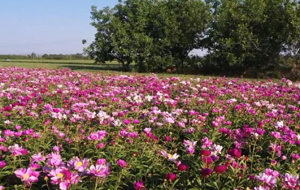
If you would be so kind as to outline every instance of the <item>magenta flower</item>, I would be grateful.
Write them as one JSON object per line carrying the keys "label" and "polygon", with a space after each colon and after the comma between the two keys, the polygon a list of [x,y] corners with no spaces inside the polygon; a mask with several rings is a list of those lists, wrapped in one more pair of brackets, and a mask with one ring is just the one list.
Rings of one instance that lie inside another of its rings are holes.
{"label": "magenta flower", "polygon": [[174,181],[176,178],[176,174],[175,174],[171,172],[172,173],[166,174],[166,175],[165,179],[170,181]]}
{"label": "magenta flower", "polygon": [[125,168],[126,166],[126,161],[124,160],[119,159],[117,162],[117,163],[120,167]]}
{"label": "magenta flower", "polygon": [[204,150],[206,147],[209,147],[214,143],[211,141],[206,137],[203,139],[202,140],[203,145],[201,146]]}
{"label": "magenta flower", "polygon": [[242,153],[239,149],[235,148],[228,150],[228,154],[236,158],[240,158],[242,154]]}
{"label": "magenta flower", "polygon": [[213,170],[209,168],[205,168],[201,170],[201,173],[202,177],[206,177],[210,175],[213,171]]}
{"label": "magenta flower", "polygon": [[218,174],[221,174],[225,172],[227,170],[227,166],[225,165],[221,165],[217,166],[216,164],[215,168],[215,172]]}
{"label": "magenta flower", "polygon": [[171,138],[169,136],[165,136],[165,141],[171,141]]}
{"label": "magenta flower", "polygon": [[6,162],[4,161],[0,161],[0,168],[4,168],[6,166]]}
{"label": "magenta flower", "polygon": [[33,168],[29,167],[28,169],[22,168],[15,171],[15,175],[19,178],[29,186],[33,183],[38,181],[39,173],[39,172],[33,170]]}
{"label": "magenta flower", "polygon": [[184,171],[188,169],[188,166],[184,164],[179,164],[178,167],[179,172],[180,171]]}
{"label": "magenta flower", "polygon": [[134,183],[134,186],[136,190],[139,190],[146,189],[143,184],[143,181],[138,181]]}
{"label": "magenta flower", "polygon": [[206,157],[210,156],[211,155],[211,151],[209,150],[201,150],[200,154]]}
{"label": "magenta flower", "polygon": [[51,178],[51,182],[54,184],[59,184],[60,189],[63,190],[68,190],[71,185],[72,184],[76,184],[78,183],[80,178],[78,174],[77,173],[73,173],[69,170],[66,168],[58,168],[54,170],[51,170],[49,174],[49,175]]}

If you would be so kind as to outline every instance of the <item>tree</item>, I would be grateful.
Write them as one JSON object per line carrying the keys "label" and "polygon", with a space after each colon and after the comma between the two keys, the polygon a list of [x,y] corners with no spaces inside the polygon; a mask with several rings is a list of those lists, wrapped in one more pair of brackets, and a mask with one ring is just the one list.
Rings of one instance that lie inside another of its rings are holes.
{"label": "tree", "polygon": [[206,2],[211,5],[213,17],[210,27],[208,31],[207,44],[210,60],[218,66],[224,71],[228,71],[231,67],[236,72],[242,73],[251,68],[256,70],[266,69],[270,69],[275,66],[279,58],[280,53],[287,51],[291,46],[292,42],[299,38],[299,5],[296,1],[284,0],[210,0]]}
{"label": "tree", "polygon": [[166,23],[166,36],[163,43],[166,43],[171,54],[175,58],[176,62],[176,67],[178,71],[179,68],[183,69],[184,65],[183,65],[190,52],[194,49],[204,48],[203,40],[207,29],[211,19],[211,14],[209,8],[203,1],[197,0],[170,0],[166,1],[160,1],[164,9],[164,19]]}
{"label": "tree", "polygon": [[121,1],[113,8],[105,8],[98,11],[96,7],[92,7],[92,24],[97,30],[94,41],[85,51],[99,63],[114,59],[121,63],[124,69],[133,62],[135,62],[139,72],[161,69],[162,70],[175,59],[177,67],[182,66],[190,51],[196,48],[202,47],[200,42],[207,27],[210,17],[209,9],[201,0],[193,0],[189,1],[185,0],[127,0]]}
{"label": "tree", "polygon": [[36,53],[32,52],[31,55],[31,59],[33,59],[37,57]]}

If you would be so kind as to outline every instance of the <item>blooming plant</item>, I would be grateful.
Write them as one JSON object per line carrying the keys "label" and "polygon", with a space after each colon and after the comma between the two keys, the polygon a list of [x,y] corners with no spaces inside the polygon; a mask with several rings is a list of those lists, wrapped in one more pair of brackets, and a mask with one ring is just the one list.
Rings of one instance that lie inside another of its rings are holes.
{"label": "blooming plant", "polygon": [[123,75],[81,72],[75,72],[68,70],[26,69],[10,67],[0,69],[0,189],[46,189],[50,190],[85,189],[148,189],[152,190],[191,189],[251,189],[256,190],[271,189],[300,189],[299,173],[300,169],[300,86],[284,79],[280,82],[247,80],[223,78],[199,78],[159,77],[155,75]]}

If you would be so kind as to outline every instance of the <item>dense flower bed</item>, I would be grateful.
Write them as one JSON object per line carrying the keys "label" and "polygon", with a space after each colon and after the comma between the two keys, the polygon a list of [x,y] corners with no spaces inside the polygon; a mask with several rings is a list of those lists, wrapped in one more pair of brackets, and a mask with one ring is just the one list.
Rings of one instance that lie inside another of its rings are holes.
{"label": "dense flower bed", "polygon": [[254,189],[258,190],[277,189],[299,189],[300,149],[300,86],[284,79],[278,83],[270,81],[242,81],[238,79],[218,78],[203,79],[197,78],[186,79],[157,77],[156,75],[142,76],[108,75],[60,70],[0,68],[0,128],[1,132],[0,143],[0,189],[137,189],[171,189]]}

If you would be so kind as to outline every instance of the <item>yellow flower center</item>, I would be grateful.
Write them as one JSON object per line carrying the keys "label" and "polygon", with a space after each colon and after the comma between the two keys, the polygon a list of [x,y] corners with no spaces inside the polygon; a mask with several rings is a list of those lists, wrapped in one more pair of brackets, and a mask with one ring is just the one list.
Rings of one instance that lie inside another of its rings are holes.
{"label": "yellow flower center", "polygon": [[23,175],[24,179],[28,179],[29,177],[29,175],[28,174],[24,174],[24,177]]}
{"label": "yellow flower center", "polygon": [[170,154],[169,155],[168,153],[168,157],[171,158],[174,156]]}
{"label": "yellow flower center", "polygon": [[59,173],[56,175],[60,178],[64,177],[63,176],[63,174],[61,173]]}
{"label": "yellow flower center", "polygon": [[83,165],[83,163],[82,162],[78,162],[77,165],[79,167]]}

